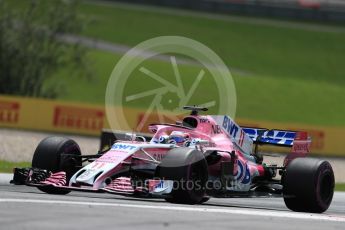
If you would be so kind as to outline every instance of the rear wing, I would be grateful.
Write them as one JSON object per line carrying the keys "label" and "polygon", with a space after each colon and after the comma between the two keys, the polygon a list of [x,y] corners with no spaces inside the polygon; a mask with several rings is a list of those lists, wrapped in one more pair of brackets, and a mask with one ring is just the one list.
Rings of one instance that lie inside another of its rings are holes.
{"label": "rear wing", "polygon": [[310,151],[311,142],[311,138],[309,137],[307,132],[301,132],[285,130],[271,130],[259,128],[254,128],[242,127],[243,131],[252,139],[255,144],[266,144],[285,147],[292,147],[290,154],[285,157],[283,166],[287,166],[293,159],[300,157],[305,157]]}
{"label": "rear wing", "polygon": [[267,144],[286,147],[292,147],[295,139],[297,136],[299,132],[294,131],[282,130],[271,130],[259,128],[256,128],[242,127],[243,131],[252,139],[254,143],[259,144]]}
{"label": "rear wing", "polygon": [[259,128],[253,128],[243,127],[243,131],[252,139],[255,144],[266,144],[285,147],[292,147],[292,153],[297,153],[301,154],[310,152],[311,138],[307,132],[282,130],[271,130]]}

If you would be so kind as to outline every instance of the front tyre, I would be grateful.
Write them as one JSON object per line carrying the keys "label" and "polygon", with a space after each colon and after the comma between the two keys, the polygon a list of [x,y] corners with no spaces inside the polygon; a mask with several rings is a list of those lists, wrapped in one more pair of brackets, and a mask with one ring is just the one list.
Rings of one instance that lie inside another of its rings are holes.
{"label": "front tyre", "polygon": [[[66,178],[67,184],[69,180],[82,164],[80,156],[81,154],[80,148],[77,143],[73,140],[67,138],[61,137],[48,137],[41,141],[37,147],[34,153],[32,161],[32,167],[35,168],[44,169],[50,171],[54,173],[56,172],[63,171],[66,173]],[[66,194],[70,192],[66,190],[61,190],[51,187],[37,187],[42,191],[47,193],[56,194]]]}
{"label": "front tyre", "polygon": [[326,211],[329,207],[333,198],[335,181],[333,170],[329,162],[323,160],[308,158],[296,158],[288,165],[283,176],[283,182],[282,180],[283,187],[284,201],[287,207],[291,210],[299,212],[304,212],[321,213]]}
{"label": "front tyre", "polygon": [[171,197],[165,199],[172,203],[193,204],[197,204],[205,202],[209,199],[205,198],[206,192],[206,184],[208,177],[207,163],[205,159],[203,154],[199,151],[194,149],[183,147],[178,147],[170,150],[157,167],[156,172],[156,176],[162,179],[170,180],[174,180],[174,187],[171,194],[170,193]]}

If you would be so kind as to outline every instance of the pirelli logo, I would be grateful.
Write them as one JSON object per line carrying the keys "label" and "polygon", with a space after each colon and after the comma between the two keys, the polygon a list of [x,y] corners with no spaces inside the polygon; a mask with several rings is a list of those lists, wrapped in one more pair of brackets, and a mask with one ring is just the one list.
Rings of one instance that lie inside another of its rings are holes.
{"label": "pirelli logo", "polygon": [[5,124],[17,124],[19,120],[20,108],[20,104],[17,102],[0,101],[0,123]]}
{"label": "pirelli logo", "polygon": [[69,128],[82,130],[97,131],[103,129],[104,111],[97,109],[80,108],[76,107],[66,106],[56,106],[54,111],[53,126],[60,128]]}

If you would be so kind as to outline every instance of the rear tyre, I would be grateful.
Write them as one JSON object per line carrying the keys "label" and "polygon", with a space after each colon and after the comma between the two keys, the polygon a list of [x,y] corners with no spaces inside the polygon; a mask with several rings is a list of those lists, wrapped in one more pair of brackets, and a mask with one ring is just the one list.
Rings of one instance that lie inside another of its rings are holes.
{"label": "rear tyre", "polygon": [[333,170],[329,162],[321,160],[308,158],[296,158],[288,165],[284,174],[282,183],[283,187],[284,201],[287,207],[291,210],[299,212],[304,212],[321,213],[325,211],[329,208],[333,197],[335,180]]}
{"label": "rear tyre", "polygon": [[[77,143],[73,140],[67,138],[61,137],[48,137],[41,141],[37,147],[34,153],[32,161],[32,167],[42,169],[48,170],[54,173],[56,172],[63,171],[66,173],[66,180],[68,184],[69,180],[82,164],[80,156],[81,154],[80,148]],[[69,191],[53,188],[55,187],[38,187],[41,191],[52,194],[65,194],[69,193]],[[63,154],[71,154],[68,156]]]}
{"label": "rear tyre", "polygon": [[174,180],[174,187],[170,197],[165,199],[171,203],[194,204],[202,203],[208,200],[205,198],[206,188],[206,184],[208,177],[207,163],[203,155],[200,151],[194,149],[183,147],[178,147],[180,148],[175,148],[169,151],[160,164],[156,170],[156,176],[162,179],[170,180]]}

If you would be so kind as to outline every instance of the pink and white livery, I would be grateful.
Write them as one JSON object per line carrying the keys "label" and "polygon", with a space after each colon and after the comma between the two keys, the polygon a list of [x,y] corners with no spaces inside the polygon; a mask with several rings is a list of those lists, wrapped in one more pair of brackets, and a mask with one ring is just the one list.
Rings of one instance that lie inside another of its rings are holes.
{"label": "pink and white livery", "polygon": [[[183,108],[192,111],[190,115],[175,124],[151,124],[148,129],[154,134],[148,138],[134,134],[129,134],[121,140],[116,140],[109,149],[94,155],[81,155],[79,146],[72,140],[61,137],[49,137],[41,141],[33,155],[32,168],[15,169],[13,183],[35,186],[42,191],[55,194],[66,194],[73,190],[95,192],[105,192],[130,196],[151,197],[161,197],[170,202],[178,203],[197,204],[205,202],[211,197],[227,197],[282,196],[288,208],[295,211],[316,212],[320,213],[327,210],[332,200],[334,188],[334,175],[331,165],[326,161],[305,157],[309,150],[311,140],[307,133],[281,130],[270,130],[258,128],[241,127],[228,116],[199,115],[199,111],[208,111],[204,108],[187,106]],[[258,146],[263,144],[291,147],[291,153],[287,155],[282,166],[263,164],[263,156],[258,151]]]}

